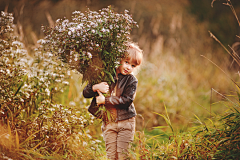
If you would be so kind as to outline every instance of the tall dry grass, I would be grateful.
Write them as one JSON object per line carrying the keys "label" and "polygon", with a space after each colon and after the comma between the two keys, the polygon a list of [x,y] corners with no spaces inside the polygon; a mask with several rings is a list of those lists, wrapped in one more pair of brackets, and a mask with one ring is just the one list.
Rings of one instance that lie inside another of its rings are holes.
{"label": "tall dry grass", "polygon": [[7,126],[3,125],[0,125],[0,138],[1,136],[0,141],[0,145],[3,146],[4,151],[5,150],[11,150],[11,148],[15,148],[16,147],[13,142],[14,142],[13,139],[11,132],[11,129],[9,132],[9,128],[8,130]]}
{"label": "tall dry grass", "polygon": [[[182,2],[175,2],[180,5],[170,7],[172,3],[164,1],[164,5],[168,10],[162,8],[161,3],[155,3],[160,6],[156,15],[152,18],[150,30],[155,36],[154,40],[149,39],[148,35],[144,34],[140,28],[139,33],[139,44],[144,48],[145,56],[145,63],[142,67],[140,72],[137,76],[139,80],[139,84],[135,103],[138,113],[144,117],[145,127],[150,129],[152,127],[164,123],[164,120],[153,114],[153,112],[162,113],[164,110],[164,103],[167,107],[171,118],[175,125],[180,127],[192,124],[193,112],[199,116],[203,117],[210,112],[220,112],[224,109],[219,108],[218,104],[212,105],[210,104],[223,98],[211,89],[213,89],[224,94],[226,90],[232,90],[235,86],[229,82],[229,78],[210,61],[215,63],[227,73],[232,75],[235,80],[237,76],[234,70],[230,70],[230,63],[232,59],[223,51],[220,45],[216,47],[216,43],[212,39],[206,28],[207,23],[199,23],[194,16],[190,15],[185,9],[189,4]],[[140,116],[138,119],[138,126],[141,126],[143,120]]]}

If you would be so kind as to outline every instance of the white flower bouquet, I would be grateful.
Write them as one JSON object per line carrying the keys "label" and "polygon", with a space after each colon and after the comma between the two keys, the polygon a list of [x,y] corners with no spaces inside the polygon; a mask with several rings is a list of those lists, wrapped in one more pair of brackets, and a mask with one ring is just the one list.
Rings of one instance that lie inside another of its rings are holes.
{"label": "white flower bouquet", "polygon": [[133,20],[131,15],[129,15],[127,10],[122,14],[115,13],[110,6],[107,8],[103,8],[97,12],[88,10],[83,13],[79,11],[73,12],[72,20],[70,21],[67,19],[57,19],[55,28],[43,27],[42,28],[46,38],[44,38],[49,45],[49,50],[59,57],[62,61],[68,64],[71,69],[75,69],[83,75],[83,82],[87,81],[88,83],[95,84],[104,81],[108,82],[109,84],[114,81],[112,77],[116,74],[115,69],[119,66],[119,62],[121,58],[125,57],[127,46],[126,47],[127,42],[130,38],[130,32],[134,27],[138,27],[136,22]]}

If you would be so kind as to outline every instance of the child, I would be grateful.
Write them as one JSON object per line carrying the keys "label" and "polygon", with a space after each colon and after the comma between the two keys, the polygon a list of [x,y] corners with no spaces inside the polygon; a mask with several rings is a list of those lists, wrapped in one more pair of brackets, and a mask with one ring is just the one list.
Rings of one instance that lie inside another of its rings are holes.
{"label": "child", "polygon": [[[110,87],[106,82],[102,82],[98,84],[93,85],[89,84],[84,88],[83,93],[84,98],[90,98],[94,97],[93,99],[89,108],[89,112],[93,114],[94,116],[103,118],[102,130],[103,134],[103,138],[105,142],[107,155],[108,159],[126,159],[127,155],[127,150],[129,147],[129,142],[133,141],[135,130],[135,119],[136,113],[133,101],[135,97],[138,80],[135,76],[131,74],[141,63],[143,58],[142,51],[135,43],[129,43],[127,51],[127,57],[121,60],[120,65],[116,70],[115,83],[112,83]],[[110,112],[113,120],[108,121],[103,117],[98,110],[97,106],[101,105],[102,103]],[[108,93],[109,89],[110,89],[111,96],[104,97],[103,93]],[[94,98],[95,94],[98,93],[98,96]]]}

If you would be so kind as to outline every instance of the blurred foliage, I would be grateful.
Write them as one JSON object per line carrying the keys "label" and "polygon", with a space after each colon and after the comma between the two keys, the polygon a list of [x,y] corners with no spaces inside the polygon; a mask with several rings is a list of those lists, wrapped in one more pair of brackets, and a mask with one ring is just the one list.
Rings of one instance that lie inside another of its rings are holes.
{"label": "blurred foliage", "polygon": [[[199,1],[195,0],[189,0],[190,4],[189,8],[190,12],[196,15],[199,21],[204,22],[202,21],[207,21],[208,23],[207,29],[215,34],[224,45],[231,45],[235,42],[240,40],[236,37],[236,35],[239,35],[240,31],[236,18],[228,5],[223,5],[227,3],[227,0],[203,0]],[[231,0],[231,2],[238,16],[240,13],[240,4],[238,0]]]}
{"label": "blurred foliage", "polygon": [[[93,10],[97,10],[110,5],[118,12],[122,12],[126,9],[130,10],[131,14],[133,14],[133,18],[137,21],[142,29],[139,31],[135,30],[132,37],[136,42],[139,38],[140,34],[144,33],[150,42],[151,43],[155,41],[159,34],[167,37],[171,35],[171,27],[165,27],[171,23],[174,13],[181,15],[182,13],[182,7],[192,13],[202,22],[206,22],[207,24],[206,31],[209,30],[218,36],[222,43],[232,45],[235,41],[240,41],[236,36],[239,32],[239,28],[234,16],[228,6],[221,4],[226,2],[226,0],[218,0],[213,3],[213,8],[211,5],[212,0],[203,0],[199,1],[195,0],[190,0],[170,1],[164,0],[160,1],[156,0],[146,1],[142,0],[138,1],[135,0],[130,2],[125,0],[118,1],[106,0],[54,0],[48,1],[34,0],[28,1],[30,0],[0,0],[0,10],[4,10],[8,6],[8,12],[13,12],[15,16],[15,21],[24,26],[23,31],[26,36],[24,39],[29,44],[35,44],[34,40],[30,34],[26,34],[32,31],[39,37],[43,39],[41,31],[41,25],[47,25],[49,20],[46,15],[50,14],[54,22],[57,19],[65,17],[69,19],[71,18],[71,13],[76,10],[86,11],[86,6]],[[239,13],[240,7],[238,0],[233,0],[232,2],[237,13]]]}

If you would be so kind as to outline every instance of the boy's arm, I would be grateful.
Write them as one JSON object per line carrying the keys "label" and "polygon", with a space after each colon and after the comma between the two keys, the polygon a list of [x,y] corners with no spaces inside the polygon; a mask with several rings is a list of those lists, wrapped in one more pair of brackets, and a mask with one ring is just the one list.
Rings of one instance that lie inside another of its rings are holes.
{"label": "boy's arm", "polygon": [[127,109],[132,103],[135,97],[135,95],[137,87],[137,83],[139,82],[136,81],[131,82],[133,83],[128,84],[123,92],[123,93],[120,97],[116,96],[110,96],[105,98],[105,106],[108,107],[112,107],[120,109]]}
{"label": "boy's arm", "polygon": [[97,90],[98,90],[103,93],[107,93],[109,90],[109,84],[108,86],[107,82],[103,82],[93,85],[89,84],[84,88],[83,92],[83,96],[86,98],[91,98],[95,96],[97,92]]}

